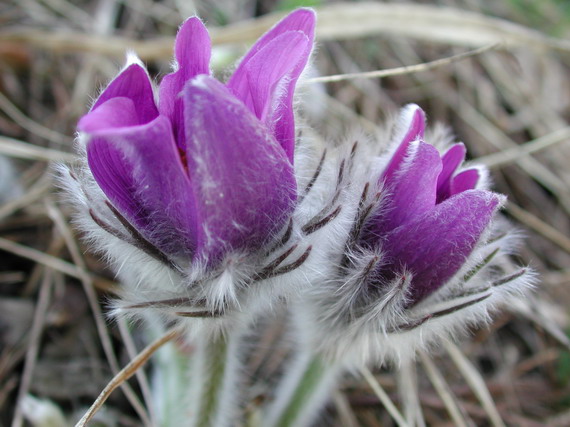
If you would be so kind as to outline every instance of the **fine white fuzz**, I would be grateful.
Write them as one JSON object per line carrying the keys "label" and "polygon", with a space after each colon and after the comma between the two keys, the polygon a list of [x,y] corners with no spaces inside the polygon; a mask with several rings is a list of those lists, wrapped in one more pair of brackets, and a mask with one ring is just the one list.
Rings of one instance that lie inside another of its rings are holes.
{"label": "fine white fuzz", "polygon": [[[59,177],[69,200],[76,208],[75,222],[92,248],[104,255],[122,283],[118,298],[113,303],[113,315],[142,320],[147,312],[160,317],[167,323],[182,323],[198,337],[206,331],[214,335],[235,324],[246,324],[281,301],[299,293],[311,283],[324,280],[329,273],[328,252],[332,247],[342,251],[340,243],[352,223],[352,203],[345,203],[352,196],[347,190],[344,177],[338,174],[339,162],[345,162],[347,176],[353,163],[348,152],[342,160],[323,162],[323,166],[317,176],[306,176],[312,172],[298,168],[300,193],[298,206],[287,225],[280,230],[259,250],[252,252],[229,252],[219,266],[214,269],[183,255],[164,259],[155,255],[141,243],[110,204],[96,182],[86,163],[85,143],[81,134],[77,143],[82,162],[70,169],[66,166],[59,166]],[[302,166],[305,160],[301,153],[297,161]],[[329,185],[333,178],[337,186]]]}
{"label": "fine white fuzz", "polygon": [[188,387],[186,391],[184,405],[187,415],[186,419],[180,425],[197,426],[209,425],[222,427],[231,426],[238,415],[240,404],[243,398],[243,394],[239,392],[240,388],[242,348],[245,328],[235,328],[232,333],[225,337],[221,335],[210,340],[206,339],[193,340],[193,351],[190,363]]}
{"label": "fine white fuzz", "polygon": [[[509,257],[520,240],[516,232],[512,232],[504,219],[496,218],[486,229],[475,248],[452,278],[427,298],[416,304],[411,304],[409,286],[413,279],[413,271],[404,271],[380,289],[371,289],[369,277],[385,256],[380,249],[367,249],[355,247],[352,243],[351,231],[358,219],[359,206],[370,206],[365,217],[381,214],[390,194],[378,186],[379,177],[395,151],[395,146],[406,130],[403,124],[396,126],[391,139],[378,159],[368,154],[379,150],[378,144],[367,143],[365,139],[360,139],[355,150],[349,154],[338,149],[322,170],[328,174],[329,187],[336,170],[345,167],[343,182],[337,189],[345,215],[327,227],[326,233],[334,235],[333,243],[321,247],[326,254],[320,257],[327,262],[318,268],[328,272],[326,279],[312,284],[292,306],[293,317],[302,322],[305,333],[310,333],[312,338],[307,341],[314,352],[332,362],[341,360],[349,367],[357,367],[369,362],[401,361],[413,358],[417,350],[428,348],[443,338],[452,337],[465,331],[468,326],[489,323],[492,312],[501,305],[521,295],[532,286],[535,278],[532,269],[516,267]],[[432,136],[440,138],[433,143],[443,154],[453,141],[447,132],[438,129]],[[478,188],[487,189],[488,173],[484,167],[476,166],[480,176]],[[317,187],[322,203],[327,203],[328,192]],[[356,166],[346,168],[346,158],[353,158]],[[410,106],[404,111],[402,123],[406,123],[406,112],[412,114],[414,110]],[[406,158],[401,169],[407,169]],[[349,143],[340,146],[350,147]]]}

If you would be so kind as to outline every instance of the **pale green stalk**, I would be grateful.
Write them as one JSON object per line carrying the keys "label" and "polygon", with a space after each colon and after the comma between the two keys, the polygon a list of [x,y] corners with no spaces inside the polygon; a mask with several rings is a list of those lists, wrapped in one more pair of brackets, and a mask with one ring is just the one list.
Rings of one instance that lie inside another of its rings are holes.
{"label": "pale green stalk", "polygon": [[188,393],[189,397],[187,405],[191,417],[182,425],[196,427],[226,427],[234,425],[239,414],[238,410],[241,396],[239,383],[241,371],[240,349],[243,338],[243,330],[238,327],[231,330],[225,335],[220,333],[214,337],[209,336],[201,340],[197,338],[193,343],[195,348],[190,370],[190,389]]}
{"label": "pale green stalk", "polygon": [[[186,403],[189,386],[189,358],[194,357],[190,354],[182,351],[175,342],[169,342],[160,348],[153,357],[152,376],[152,388],[153,401],[158,420],[158,427],[172,427],[180,425],[180,421],[188,417]],[[146,330],[151,341],[165,333],[165,329],[158,317],[149,321]]]}
{"label": "pale green stalk", "polygon": [[329,363],[318,354],[302,350],[295,360],[286,368],[275,394],[275,399],[269,406],[265,420],[262,425],[269,427],[299,427],[311,425],[331,395],[337,378],[341,371],[340,365]]}
{"label": "pale green stalk", "polygon": [[216,412],[220,409],[221,403],[220,401],[226,375],[228,348],[228,344],[225,338],[221,335],[199,346],[201,353],[199,356],[199,365],[193,371],[193,380],[200,383],[200,389],[199,396],[195,396],[199,399],[198,411],[193,424],[197,427],[209,427],[215,425]]}

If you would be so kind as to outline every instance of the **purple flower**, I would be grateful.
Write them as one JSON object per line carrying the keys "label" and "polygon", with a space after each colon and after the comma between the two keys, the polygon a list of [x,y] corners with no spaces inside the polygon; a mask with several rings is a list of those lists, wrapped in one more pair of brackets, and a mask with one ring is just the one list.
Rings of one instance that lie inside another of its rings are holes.
{"label": "purple flower", "polygon": [[501,204],[501,197],[493,192],[476,189],[481,173],[476,169],[459,170],[467,152],[461,142],[452,146],[441,156],[435,147],[423,141],[425,124],[425,115],[419,107],[411,105],[403,113],[405,125],[401,140],[380,179],[384,192],[382,210],[368,222],[366,241],[380,247],[384,254],[383,263],[376,272],[384,280],[391,281],[403,274],[411,273],[412,279],[409,292],[410,304],[414,304],[428,296],[445,284],[464,264],[492,219],[494,213]]}
{"label": "purple flower", "polygon": [[256,250],[286,224],[296,204],[296,184],[293,171],[293,157],[295,134],[292,102],[295,85],[308,60],[312,48],[315,23],[314,12],[301,8],[290,14],[261,38],[245,56],[225,86],[211,77],[209,67],[211,44],[207,29],[197,17],[191,17],[180,27],[175,44],[176,70],[162,79],[158,89],[158,103],[146,69],[138,63],[129,64],[109,85],[98,98],[89,113],[80,120],[77,128],[85,135],[88,165],[97,183],[116,210],[154,246],[167,255],[185,255],[208,263],[217,262],[230,250]]}

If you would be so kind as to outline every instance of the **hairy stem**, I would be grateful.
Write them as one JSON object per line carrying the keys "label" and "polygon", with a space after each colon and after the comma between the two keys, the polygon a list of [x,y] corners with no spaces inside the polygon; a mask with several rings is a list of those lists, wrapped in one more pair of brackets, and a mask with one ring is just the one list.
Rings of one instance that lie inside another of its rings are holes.
{"label": "hairy stem", "polygon": [[203,380],[200,407],[197,416],[196,427],[208,427],[212,425],[215,417],[216,410],[220,403],[220,396],[226,369],[226,359],[228,346],[224,337],[220,336],[207,343],[204,348],[205,363],[204,376]]}
{"label": "hairy stem", "polygon": [[[185,401],[189,383],[188,358],[192,357],[188,352],[184,352],[174,341],[165,345],[156,352],[153,358],[152,381],[152,391],[154,408],[157,414],[159,427],[174,427],[187,417],[185,410]],[[165,329],[158,317],[147,315],[148,323],[146,330],[149,338],[154,339],[162,334]]]}
{"label": "hairy stem", "polygon": [[219,333],[214,338],[210,335],[195,340],[195,349],[190,368],[189,399],[187,403],[189,418],[183,425],[187,425],[195,427],[227,427],[233,425],[237,416],[241,396],[239,387],[241,367],[240,351],[244,333],[239,327],[231,330],[226,335]]}
{"label": "hairy stem", "polygon": [[329,398],[335,381],[340,371],[340,366],[326,362],[318,355],[307,351],[297,357],[286,369],[276,391],[275,400],[269,407],[264,425],[274,427],[298,427],[310,425]]}

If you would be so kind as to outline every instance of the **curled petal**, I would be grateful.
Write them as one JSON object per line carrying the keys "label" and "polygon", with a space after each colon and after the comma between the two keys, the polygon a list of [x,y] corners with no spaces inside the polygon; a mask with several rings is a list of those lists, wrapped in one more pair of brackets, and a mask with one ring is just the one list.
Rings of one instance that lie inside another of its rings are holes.
{"label": "curled petal", "polygon": [[450,193],[453,195],[460,193],[467,190],[476,188],[476,186],[480,178],[480,172],[476,169],[466,169],[454,177],[451,183]]}
{"label": "curled petal", "polygon": [[[245,56],[228,83],[232,89],[260,119],[264,120],[273,131],[275,138],[281,145],[292,163],[295,139],[293,104],[293,95],[296,83],[307,63],[312,49],[316,19],[313,11],[308,9],[300,9],[290,14],[277,24],[256,43]],[[304,36],[299,38],[299,33]]]}
{"label": "curled petal", "polygon": [[133,63],[125,68],[107,87],[101,94],[90,111],[93,112],[106,102],[114,98],[119,97],[128,98],[133,102],[138,120],[138,124],[148,123],[157,117],[158,113],[154,100],[152,85],[148,75],[145,69],[137,63]]}
{"label": "curled petal", "polygon": [[313,43],[316,20],[315,12],[309,9],[301,8],[289,14],[266,33],[255,43],[244,57],[236,70],[237,75],[240,71],[241,67],[245,66],[257,52],[264,48],[270,42],[284,33],[291,31],[299,31],[303,33],[308,37],[311,44]]}
{"label": "curled petal", "polygon": [[172,123],[177,143],[180,148],[184,148],[184,133],[182,103],[179,95],[187,81],[199,74],[210,74],[209,65],[211,54],[211,41],[207,29],[199,18],[191,17],[183,23],[178,32],[176,37],[174,50],[177,69],[163,78],[159,90],[159,105],[160,113],[168,117]]}
{"label": "curled petal", "polygon": [[465,160],[466,150],[464,144],[458,143],[450,147],[442,157],[442,171],[438,179],[437,189],[438,197],[437,195],[438,203],[448,198],[451,194],[451,178],[455,172],[463,162]]}
{"label": "curled petal", "polygon": [[410,104],[402,110],[399,121],[399,125],[400,131],[396,133],[395,139],[398,145],[382,177],[389,181],[399,168],[405,157],[411,143],[415,141],[423,139],[425,130],[425,114],[421,108],[414,104]]}
{"label": "curled petal", "polygon": [[184,109],[185,128],[187,139],[188,168],[196,199],[197,209],[202,225],[197,243],[197,251],[204,259],[215,260],[220,258],[226,250],[247,248],[255,249],[285,224],[294,206],[296,187],[292,166],[282,149],[259,120],[219,82],[207,76],[199,76],[188,83],[183,92],[183,103],[189,107]]}
{"label": "curled petal", "polygon": [[479,190],[468,190],[446,200],[424,215],[396,229],[387,236],[382,247],[390,260],[389,264],[382,266],[382,273],[390,279],[405,269],[413,274],[410,297],[413,305],[438,289],[459,270],[473,250],[502,200],[501,196],[487,191]]}
{"label": "curled petal", "polygon": [[105,102],[89,113],[81,118],[77,126],[79,131],[90,133],[107,130],[136,126],[140,124],[135,105],[133,101],[129,98],[123,97],[116,97]]}
{"label": "curled petal", "polygon": [[410,144],[406,156],[389,180],[384,181],[388,200],[385,210],[378,218],[374,231],[380,235],[406,223],[434,208],[436,201],[436,191],[437,179],[442,167],[438,151],[435,147],[423,142],[416,141]]}
{"label": "curled petal", "polygon": [[267,116],[278,85],[283,78],[289,75],[303,57],[309,46],[309,40],[301,31],[289,31],[272,40],[254,55],[234,73],[227,85],[261,121],[265,120]]}
{"label": "curled petal", "polygon": [[112,128],[88,133],[87,152],[88,163],[95,179],[112,204],[150,241],[165,252],[170,254],[191,253],[194,248],[196,222],[194,206],[190,190],[190,184],[177,151],[168,119],[160,116],[153,121],[145,125],[116,129]]}

